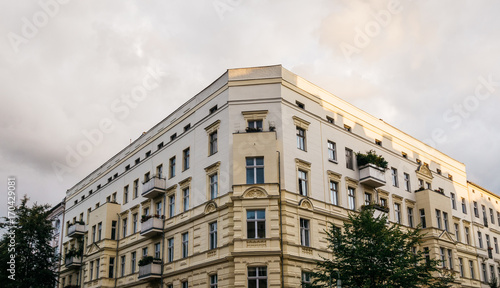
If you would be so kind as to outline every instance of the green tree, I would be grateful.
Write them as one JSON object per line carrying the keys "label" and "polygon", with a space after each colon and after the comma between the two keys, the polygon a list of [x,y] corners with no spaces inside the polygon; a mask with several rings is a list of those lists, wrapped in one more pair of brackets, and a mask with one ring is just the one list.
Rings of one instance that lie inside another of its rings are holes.
{"label": "green tree", "polygon": [[332,225],[327,234],[329,245],[329,249],[333,252],[332,259],[325,258],[317,264],[318,271],[311,274],[314,280],[312,284],[304,284],[304,287],[336,287],[336,282],[339,274],[343,288],[376,288],[380,287],[389,288],[403,287],[407,288],[416,287],[450,287],[450,283],[454,280],[452,271],[441,269],[439,260],[427,257],[421,249],[414,249],[421,244],[423,235],[420,228],[404,230],[397,224],[387,224],[387,216],[373,217],[374,209],[367,208],[358,214],[349,214],[349,221],[345,222],[342,229]]}
{"label": "green tree", "polygon": [[[21,200],[21,204],[16,207],[14,218],[5,218],[0,227],[7,229],[0,242],[0,281],[2,287],[8,288],[12,287],[21,288],[38,287],[42,288],[55,286],[57,279],[57,274],[56,269],[59,259],[55,249],[50,245],[53,235],[53,228],[48,217],[50,205],[39,205],[36,203],[31,207],[26,206],[29,199],[25,195]],[[15,273],[13,278],[8,270],[12,267],[8,262],[11,256],[9,255],[15,255]]]}

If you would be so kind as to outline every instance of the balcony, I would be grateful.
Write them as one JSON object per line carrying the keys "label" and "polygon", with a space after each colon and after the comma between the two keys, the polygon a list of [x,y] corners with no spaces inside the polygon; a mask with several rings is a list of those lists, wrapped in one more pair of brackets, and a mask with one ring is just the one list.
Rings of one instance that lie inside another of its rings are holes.
{"label": "balcony", "polygon": [[360,181],[361,184],[367,185],[376,188],[383,186],[386,184],[385,177],[385,169],[379,167],[373,164],[366,164],[366,165],[359,167]]}
{"label": "balcony", "polygon": [[71,256],[65,258],[65,267],[68,268],[77,268],[81,266],[82,264],[82,262],[81,257],[77,256]]}
{"label": "balcony", "polygon": [[161,263],[154,262],[141,266],[139,266],[139,274],[138,278],[142,280],[160,279],[161,277]]}
{"label": "balcony", "polygon": [[364,205],[360,208],[363,210],[369,209],[373,209],[373,214],[374,218],[377,218],[383,215],[386,216],[388,216],[389,208],[385,206],[382,206],[378,204],[373,203],[368,205]]}
{"label": "balcony", "polygon": [[85,232],[85,226],[84,224],[76,223],[68,227],[68,237],[72,237],[79,236],[83,235]]}
{"label": "balcony", "polygon": [[156,176],[154,176],[146,182],[143,183],[143,189],[142,196],[150,199],[155,198],[162,193],[166,192],[166,180],[163,178]]}
{"label": "balcony", "polygon": [[153,217],[149,216],[145,216],[147,217],[145,218],[150,217],[149,219],[144,219],[146,220],[141,221],[141,228],[140,235],[148,237],[156,235],[157,233],[161,233],[163,229],[163,219],[160,219],[162,218],[155,216]]}

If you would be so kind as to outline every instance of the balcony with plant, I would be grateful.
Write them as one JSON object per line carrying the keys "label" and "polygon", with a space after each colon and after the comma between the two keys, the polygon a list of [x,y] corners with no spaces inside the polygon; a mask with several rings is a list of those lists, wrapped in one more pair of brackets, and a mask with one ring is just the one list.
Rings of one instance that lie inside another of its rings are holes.
{"label": "balcony with plant", "polygon": [[143,215],[141,218],[141,229],[140,234],[141,236],[145,236],[147,237],[156,235],[157,233],[161,233],[163,230],[163,225],[164,217],[165,216],[156,214],[157,215]]}
{"label": "balcony with plant", "polygon": [[374,150],[370,150],[365,153],[356,152],[356,156],[357,164],[359,169],[360,177],[360,183],[366,185],[376,188],[386,185],[385,176],[385,171],[388,166],[388,162],[381,155],[377,155]]}
{"label": "balcony with plant", "polygon": [[158,258],[155,258],[151,256],[145,256],[138,262],[139,268],[139,279],[157,279],[161,277],[161,269],[162,259]]}

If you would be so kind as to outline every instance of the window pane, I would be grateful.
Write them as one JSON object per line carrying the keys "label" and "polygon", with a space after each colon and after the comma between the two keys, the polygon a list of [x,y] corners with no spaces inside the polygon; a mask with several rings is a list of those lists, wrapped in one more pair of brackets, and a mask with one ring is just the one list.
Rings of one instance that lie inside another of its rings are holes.
{"label": "window pane", "polygon": [[265,210],[257,210],[257,219],[265,219]]}
{"label": "window pane", "polygon": [[247,184],[253,184],[255,183],[254,176],[254,170],[251,168],[247,168],[246,170],[246,174]]}
{"label": "window pane", "polygon": [[264,221],[260,221],[257,223],[258,231],[258,238],[265,238],[265,223]]}
{"label": "window pane", "polygon": [[246,158],[246,165],[248,166],[252,166],[253,164],[253,162],[254,158]]}
{"label": "window pane", "polygon": [[256,267],[248,267],[248,275],[249,277],[253,277],[257,276],[256,271]]}
{"label": "window pane", "polygon": [[256,160],[256,164],[259,165],[264,165],[264,158],[262,157],[257,157]]}
{"label": "window pane", "polygon": [[256,235],[255,232],[255,227],[254,222],[251,222],[247,223],[247,238],[252,239],[256,238],[255,235]]}
{"label": "window pane", "polygon": [[247,212],[247,219],[255,219],[255,210],[250,210],[248,211]]}
{"label": "window pane", "polygon": [[264,168],[257,168],[257,182],[255,183],[264,183]]}

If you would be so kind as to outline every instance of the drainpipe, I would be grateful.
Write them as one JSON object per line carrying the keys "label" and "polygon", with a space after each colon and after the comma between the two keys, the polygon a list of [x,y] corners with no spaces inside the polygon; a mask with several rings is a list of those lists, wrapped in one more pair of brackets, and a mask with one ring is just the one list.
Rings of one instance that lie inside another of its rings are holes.
{"label": "drainpipe", "polygon": [[281,155],[280,151],[277,151],[278,155],[278,177],[279,199],[279,218],[280,226],[279,224],[280,230],[280,263],[281,267],[280,271],[281,281],[281,287],[284,288],[284,265],[283,244],[283,231],[282,226],[283,228],[282,217],[282,203],[281,182],[281,160],[280,162]]}
{"label": "drainpipe", "polygon": [[120,223],[121,218],[119,213],[117,213],[118,218],[117,225],[116,238],[117,243],[116,248],[115,267],[115,281],[114,286],[115,288],[117,287],[118,269],[118,260],[119,248],[119,244],[120,236],[119,238],[120,232]]}

